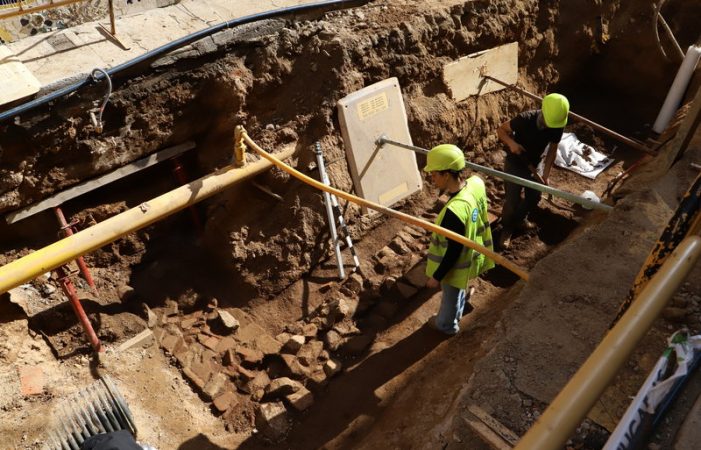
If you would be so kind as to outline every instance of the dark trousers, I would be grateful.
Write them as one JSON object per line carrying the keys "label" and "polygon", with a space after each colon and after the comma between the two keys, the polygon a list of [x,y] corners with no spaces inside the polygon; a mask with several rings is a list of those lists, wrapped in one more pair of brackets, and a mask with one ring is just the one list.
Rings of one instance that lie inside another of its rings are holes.
{"label": "dark trousers", "polygon": [[[541,192],[511,183],[505,182],[505,194],[501,220],[502,225],[505,229],[512,230],[525,219],[530,212],[535,209],[539,202],[541,197]],[[508,154],[505,160],[504,167],[504,171],[515,176],[533,181],[537,181],[529,169],[527,164],[518,155]],[[523,190],[525,192],[523,200],[520,196]]]}

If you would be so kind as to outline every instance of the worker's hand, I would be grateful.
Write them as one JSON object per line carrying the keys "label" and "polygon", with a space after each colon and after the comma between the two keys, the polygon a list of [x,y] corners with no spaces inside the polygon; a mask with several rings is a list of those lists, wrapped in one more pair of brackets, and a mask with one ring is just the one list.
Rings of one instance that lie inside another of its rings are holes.
{"label": "worker's hand", "polygon": [[439,281],[434,278],[431,277],[430,279],[429,277],[426,283],[426,287],[430,289],[436,289],[440,287],[440,285]]}
{"label": "worker's hand", "polygon": [[510,151],[514,154],[519,155],[525,153],[525,150],[523,146],[517,143],[513,143],[515,144],[510,145]]}

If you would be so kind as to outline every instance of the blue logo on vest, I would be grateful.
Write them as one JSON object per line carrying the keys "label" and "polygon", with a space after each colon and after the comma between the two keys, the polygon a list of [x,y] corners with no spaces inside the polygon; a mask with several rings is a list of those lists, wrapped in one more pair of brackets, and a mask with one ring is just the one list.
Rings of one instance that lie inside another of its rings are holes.
{"label": "blue logo on vest", "polygon": [[477,222],[478,216],[479,218],[479,213],[477,208],[474,208],[472,212],[471,219],[473,223]]}

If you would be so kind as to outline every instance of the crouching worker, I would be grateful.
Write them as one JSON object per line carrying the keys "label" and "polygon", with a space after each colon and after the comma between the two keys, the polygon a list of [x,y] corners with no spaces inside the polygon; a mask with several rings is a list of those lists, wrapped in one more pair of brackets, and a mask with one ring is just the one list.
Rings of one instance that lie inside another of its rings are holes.
{"label": "crouching worker", "polygon": [[[491,230],[487,214],[488,206],[485,185],[482,179],[475,175],[464,181],[465,158],[463,153],[456,145],[442,144],[431,149],[427,156],[427,162],[424,171],[430,174],[431,181],[441,191],[450,197],[435,221],[437,225],[452,231],[488,248],[493,249]],[[428,252],[426,273],[428,277],[427,288],[442,288],[442,299],[439,311],[429,322],[430,326],[446,334],[453,335],[459,331],[459,323],[466,305],[466,291],[469,281],[494,266],[494,262],[471,249],[437,234],[433,232]]]}

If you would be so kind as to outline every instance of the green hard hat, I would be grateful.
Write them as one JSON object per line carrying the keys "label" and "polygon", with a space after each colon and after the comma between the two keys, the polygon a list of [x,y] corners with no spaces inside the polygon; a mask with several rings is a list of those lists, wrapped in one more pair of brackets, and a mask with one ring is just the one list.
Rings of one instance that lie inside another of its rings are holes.
{"label": "green hard hat", "polygon": [[553,93],[543,98],[542,105],[542,111],[544,120],[547,127],[552,128],[564,128],[567,123],[567,120],[569,112],[569,102],[567,98],[561,94]]}
{"label": "green hard hat", "polygon": [[431,149],[427,156],[427,163],[423,170],[426,172],[449,170],[460,171],[465,167],[465,161],[463,152],[457,146],[450,144],[441,144]]}

